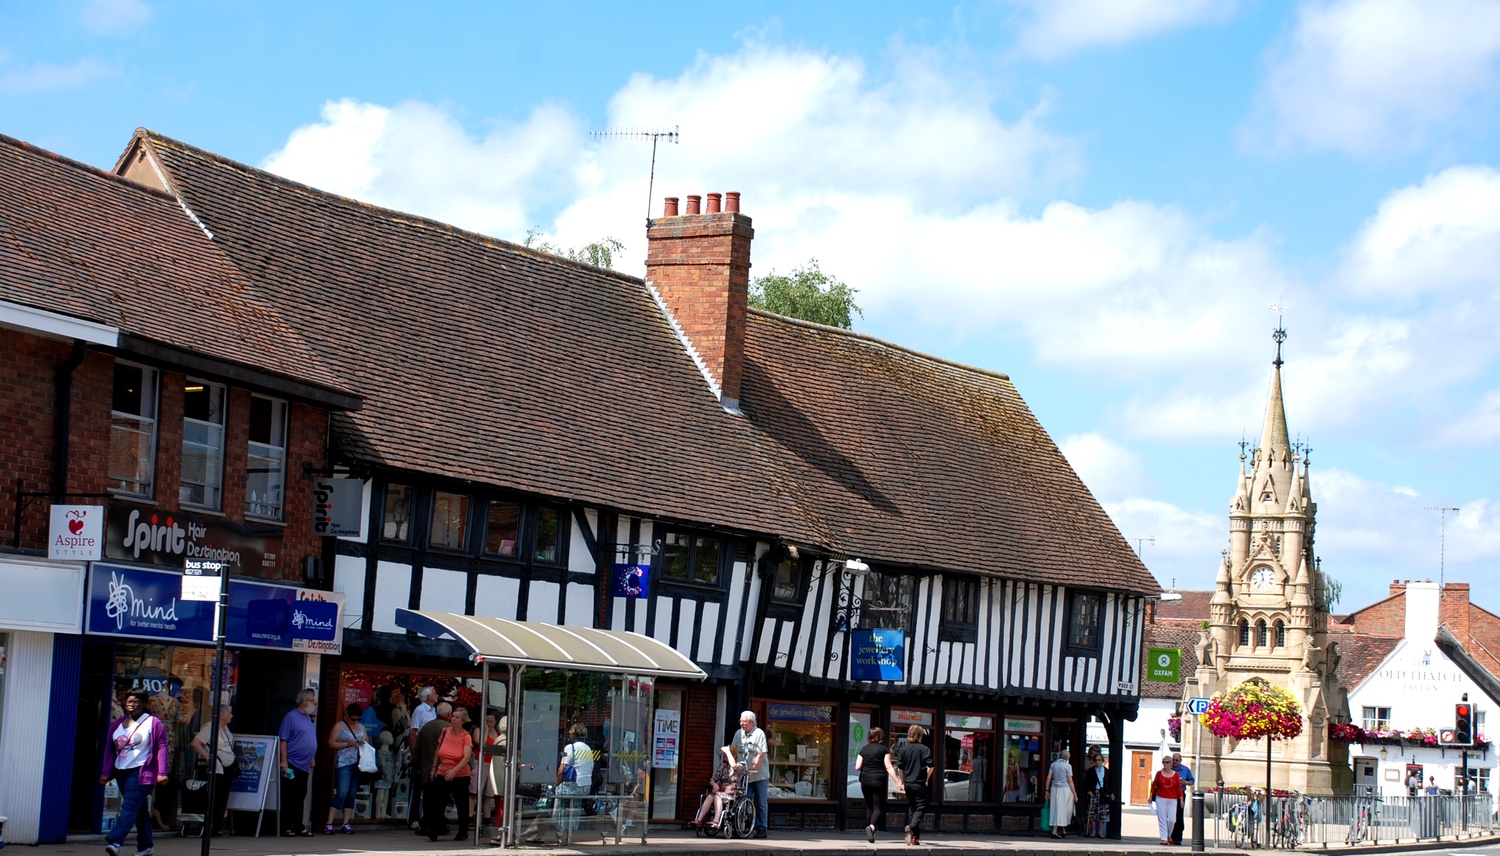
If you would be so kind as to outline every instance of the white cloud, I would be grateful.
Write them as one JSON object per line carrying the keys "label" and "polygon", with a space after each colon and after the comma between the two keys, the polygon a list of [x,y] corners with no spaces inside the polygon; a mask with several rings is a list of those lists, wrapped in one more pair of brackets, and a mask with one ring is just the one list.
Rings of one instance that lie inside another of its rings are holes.
{"label": "white cloud", "polygon": [[571,175],[578,162],[583,136],[577,119],[558,107],[538,107],[521,123],[497,127],[482,139],[474,139],[447,112],[423,103],[409,103],[388,107],[345,100],[324,104],[321,122],[295,129],[282,149],[269,156],[262,165],[272,172],[346,196],[439,219],[469,229],[505,237],[517,237],[534,224],[534,209],[552,199],[573,197],[579,188]]}
{"label": "white cloud", "polygon": [[91,59],[83,59],[67,65],[41,63],[0,72],[0,93],[19,96],[28,96],[84,87],[100,79],[113,76],[116,71],[104,63]]}
{"label": "white cloud", "polygon": [[1341,275],[1347,287],[1359,294],[1403,297],[1430,292],[1452,293],[1475,288],[1490,289],[1500,284],[1500,172],[1488,166],[1456,166],[1429,177],[1419,185],[1402,188],[1387,196],[1350,245]]}
{"label": "white cloud", "polygon": [[151,16],[151,9],[141,0],[85,0],[80,12],[79,19],[85,28],[93,32],[104,35],[125,35],[135,31],[146,24]]}
{"label": "white cloud", "polygon": [[1441,430],[1439,434],[1439,442],[1455,446],[1482,446],[1500,440],[1500,391],[1492,390],[1484,395],[1480,401],[1465,414]]}
{"label": "white cloud", "polygon": [[1204,589],[1213,587],[1221,550],[1227,546],[1228,534],[1227,516],[1185,509],[1168,502],[1139,496],[1103,504],[1104,508],[1131,546],[1140,550],[1142,560],[1163,586],[1185,589]]}
{"label": "white cloud", "polygon": [[1237,4],[1232,0],[1014,0],[1013,5],[1021,8],[1022,23],[1015,48],[1019,54],[1044,59],[1054,59],[1091,47],[1117,45],[1202,23],[1223,21],[1232,15]]}
{"label": "white cloud", "polygon": [[1430,131],[1458,115],[1475,101],[1493,100],[1496,56],[1500,54],[1500,5],[1484,0],[1324,0],[1301,5],[1293,32],[1268,55],[1268,73],[1258,97],[1255,115],[1242,130],[1246,143],[1277,148],[1301,146],[1367,155],[1420,144]]}
{"label": "white cloud", "polygon": [[1145,471],[1139,454],[1098,433],[1069,435],[1059,443],[1059,447],[1073,468],[1096,497],[1102,501],[1117,499],[1139,494],[1146,486]]}

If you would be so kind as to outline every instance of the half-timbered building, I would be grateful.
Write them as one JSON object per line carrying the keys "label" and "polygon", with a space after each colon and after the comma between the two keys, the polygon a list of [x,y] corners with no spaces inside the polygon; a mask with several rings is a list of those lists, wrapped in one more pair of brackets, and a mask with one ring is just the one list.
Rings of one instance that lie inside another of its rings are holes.
{"label": "half-timbered building", "polygon": [[362,698],[395,671],[426,676],[468,669],[455,650],[406,634],[394,623],[398,607],[637,631],[689,653],[710,677],[706,685],[656,686],[656,708],[678,710],[686,737],[679,766],[652,770],[653,821],[688,817],[714,754],[746,706],[757,711],[772,740],[773,827],[863,826],[852,759],[869,728],[926,725],[944,777],[937,796],[944,830],[1035,830],[1046,764],[1064,748],[1082,765],[1085,720],[1099,717],[1119,758],[1122,721],[1135,715],[1143,604],[1160,590],[1004,375],[948,362],[869,337],[751,310],[746,305],[753,231],[735,193],[668,207],[648,228],[647,277],[635,278],[316,190],[143,130],[120,159],[119,173],[171,193],[331,371],[363,397],[362,409],[332,414],[329,455],[335,471],[363,482],[361,534],[326,540],[325,560],[348,606],[342,661],[325,658],[325,701]]}

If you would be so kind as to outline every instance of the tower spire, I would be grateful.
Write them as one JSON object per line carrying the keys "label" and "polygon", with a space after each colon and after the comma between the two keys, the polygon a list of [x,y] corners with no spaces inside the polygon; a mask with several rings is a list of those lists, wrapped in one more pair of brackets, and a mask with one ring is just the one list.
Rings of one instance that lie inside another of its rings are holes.
{"label": "tower spire", "polygon": [[1278,318],[1278,327],[1271,336],[1276,343],[1276,357],[1273,363],[1273,375],[1260,447],[1262,453],[1267,460],[1290,459],[1291,448],[1287,426],[1281,387],[1282,347],[1287,335]]}

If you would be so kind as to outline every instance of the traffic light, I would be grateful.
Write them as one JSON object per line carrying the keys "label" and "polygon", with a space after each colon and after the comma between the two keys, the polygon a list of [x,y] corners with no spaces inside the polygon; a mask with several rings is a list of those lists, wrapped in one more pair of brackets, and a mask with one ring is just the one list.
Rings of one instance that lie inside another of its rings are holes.
{"label": "traffic light", "polygon": [[1455,705],[1454,745],[1471,746],[1474,742],[1474,710],[1472,704],[1465,702],[1460,702]]}

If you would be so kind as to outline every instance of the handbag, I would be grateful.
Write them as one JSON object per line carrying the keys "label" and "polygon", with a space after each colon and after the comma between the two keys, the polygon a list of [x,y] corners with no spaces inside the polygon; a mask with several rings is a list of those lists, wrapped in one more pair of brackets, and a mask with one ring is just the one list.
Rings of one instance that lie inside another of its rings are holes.
{"label": "handbag", "polygon": [[226,781],[231,781],[239,777],[243,772],[237,760],[228,765],[224,766],[222,774]]}
{"label": "handbag", "polygon": [[[573,783],[577,781],[577,775],[576,762],[570,761],[564,768],[562,778],[562,782],[567,783]],[[575,759],[577,751],[576,744],[570,744],[569,748],[573,751]]]}
{"label": "handbag", "polygon": [[358,754],[358,768],[359,772],[367,774],[379,774],[379,768],[376,751],[372,745],[366,742],[359,745]]}

